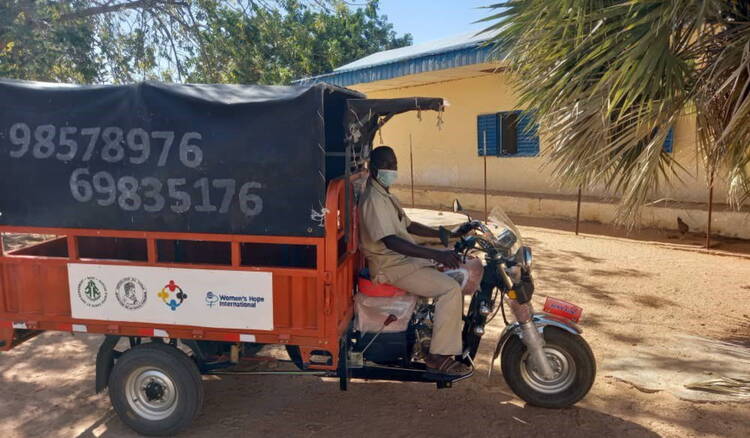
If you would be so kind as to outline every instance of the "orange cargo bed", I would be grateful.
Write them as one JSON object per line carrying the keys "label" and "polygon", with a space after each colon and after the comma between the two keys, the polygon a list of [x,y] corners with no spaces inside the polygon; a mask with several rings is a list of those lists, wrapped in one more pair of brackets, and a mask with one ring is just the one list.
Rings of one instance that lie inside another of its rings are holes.
{"label": "orange cargo bed", "polygon": [[[338,362],[339,340],[352,317],[352,291],[359,260],[356,243],[356,219],[345,221],[345,186],[343,178],[329,183],[326,201],[325,236],[321,238],[98,230],[0,226],[0,233],[27,233],[53,235],[41,243],[2,253],[0,259],[0,350],[7,350],[45,330],[95,333],[131,336],[298,345],[306,363],[313,351],[327,351],[332,359],[328,364],[310,365],[315,369],[335,369]],[[231,279],[241,288],[246,279],[269,279],[268,301],[259,296],[248,302],[248,298],[165,280],[163,289],[149,287],[145,278],[154,273],[197,279],[195,284],[210,284],[209,279]],[[265,303],[273,303],[266,316],[272,323],[263,329],[253,328],[253,321],[243,324],[242,317],[224,327],[225,316],[236,310],[258,311]],[[118,282],[106,283],[108,272],[135,272]],[[70,276],[79,271],[103,273],[98,277],[84,274],[80,282]],[[177,318],[190,307],[197,323],[190,323],[190,318]],[[145,303],[152,307],[151,314],[139,314],[140,306],[145,309]],[[178,288],[184,298],[175,299]],[[101,316],[83,318],[75,314]],[[134,315],[119,320],[119,315]]]}

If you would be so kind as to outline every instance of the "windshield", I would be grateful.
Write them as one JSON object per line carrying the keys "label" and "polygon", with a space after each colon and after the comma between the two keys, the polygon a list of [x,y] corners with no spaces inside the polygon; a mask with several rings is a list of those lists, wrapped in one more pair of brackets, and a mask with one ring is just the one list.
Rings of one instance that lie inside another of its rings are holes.
{"label": "windshield", "polygon": [[487,223],[487,227],[493,236],[485,236],[498,244],[510,254],[515,254],[522,244],[522,237],[520,232],[514,223],[507,215],[502,208],[496,206],[491,211]]}

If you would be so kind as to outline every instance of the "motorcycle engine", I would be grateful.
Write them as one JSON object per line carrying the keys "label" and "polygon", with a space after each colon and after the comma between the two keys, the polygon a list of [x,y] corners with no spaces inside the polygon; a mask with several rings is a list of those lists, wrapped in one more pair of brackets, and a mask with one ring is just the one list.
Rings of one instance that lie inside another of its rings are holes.
{"label": "motorcycle engine", "polygon": [[385,365],[408,366],[409,362],[423,361],[429,352],[433,328],[434,312],[434,305],[428,304],[426,299],[420,298],[416,305],[414,312],[408,326],[407,330],[400,332],[382,333],[378,335],[374,332],[358,333],[359,338],[354,348],[354,352],[359,351],[369,345],[363,353],[363,359]]}
{"label": "motorcycle engine", "polygon": [[415,341],[412,353],[412,361],[423,361],[429,352],[433,328],[434,312],[434,305],[427,304],[426,300],[420,300],[415,311],[411,325],[413,327],[415,335]]}

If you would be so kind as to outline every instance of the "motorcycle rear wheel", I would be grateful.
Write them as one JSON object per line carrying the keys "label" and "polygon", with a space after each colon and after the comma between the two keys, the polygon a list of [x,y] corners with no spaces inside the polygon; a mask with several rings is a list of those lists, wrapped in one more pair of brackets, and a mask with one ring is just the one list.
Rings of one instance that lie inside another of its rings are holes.
{"label": "motorcycle rear wheel", "polygon": [[554,327],[545,327],[544,334],[546,355],[556,374],[552,379],[546,379],[532,367],[527,348],[519,337],[514,337],[508,340],[502,351],[501,360],[502,373],[507,383],[516,395],[531,405],[547,408],[567,408],[581,400],[589,391],[595,379],[596,369],[595,359],[590,347],[583,338]]}

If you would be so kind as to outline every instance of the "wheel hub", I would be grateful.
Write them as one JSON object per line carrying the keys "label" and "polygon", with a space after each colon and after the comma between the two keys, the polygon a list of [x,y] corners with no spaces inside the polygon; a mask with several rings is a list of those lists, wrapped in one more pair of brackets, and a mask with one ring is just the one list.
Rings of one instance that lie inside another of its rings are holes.
{"label": "wheel hub", "polygon": [[156,380],[152,380],[143,388],[146,396],[147,400],[150,401],[162,400],[165,394],[165,386],[160,383],[155,381]]}
{"label": "wheel hub", "polygon": [[521,375],[525,383],[538,392],[549,394],[559,393],[567,389],[573,384],[576,374],[576,368],[575,363],[569,353],[556,347],[557,346],[548,345],[544,347],[545,356],[553,372],[552,378],[547,379],[533,364],[527,351],[522,358],[521,371]]}
{"label": "wheel hub", "polygon": [[129,406],[138,415],[148,420],[157,421],[169,417],[177,407],[178,395],[174,381],[161,369],[149,367],[145,367],[134,370],[129,376],[126,383],[126,395]]}

